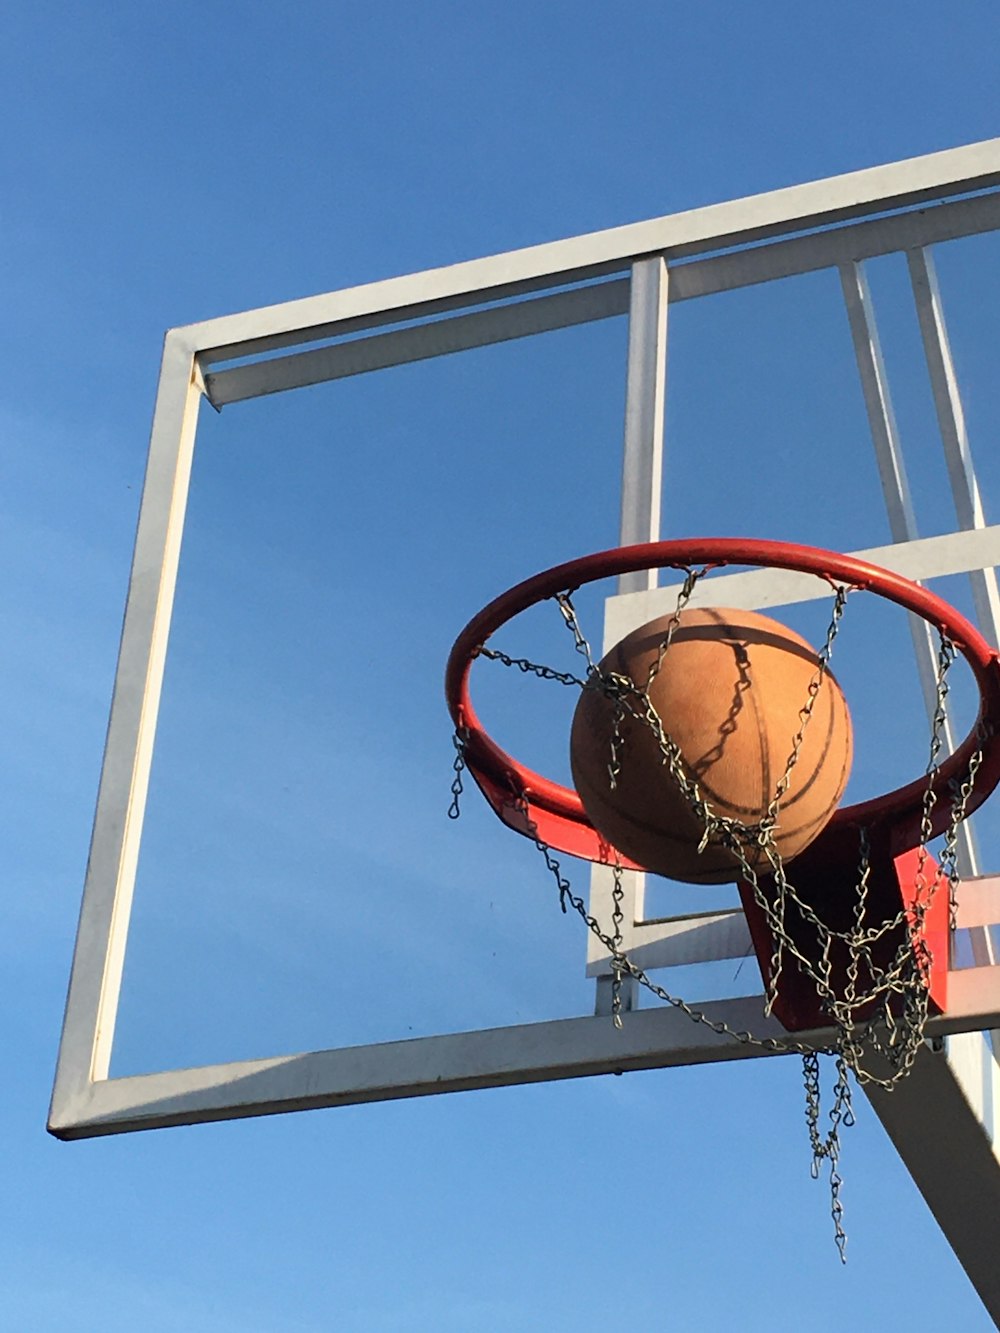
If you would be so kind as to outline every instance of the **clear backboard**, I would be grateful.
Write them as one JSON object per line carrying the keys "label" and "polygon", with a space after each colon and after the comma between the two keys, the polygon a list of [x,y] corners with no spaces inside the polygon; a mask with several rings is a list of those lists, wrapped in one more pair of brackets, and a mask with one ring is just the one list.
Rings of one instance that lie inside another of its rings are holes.
{"label": "clear backboard", "polygon": [[[611,959],[596,940],[563,930],[537,856],[476,807],[452,830],[446,818],[451,757],[439,682],[451,638],[481,603],[536,569],[601,547],[696,534],[777,537],[858,553],[954,598],[994,644],[1000,636],[1000,528],[987,525],[981,493],[1000,493],[991,457],[977,476],[946,318],[949,276],[973,294],[996,276],[986,244],[1000,228],[1000,140],[172,330],[166,337],[115,688],[49,1127],[64,1139],[380,1100],[757,1055],[669,1007],[642,1007],[632,993],[621,1030],[610,1021]],[[961,890],[946,1013],[930,1021],[927,1051],[893,1095],[871,1094],[875,1108],[993,1317],[1000,1320],[1000,1283],[980,1219],[1000,1215],[992,1029],[1000,1027],[994,925],[1000,918],[996,816],[987,809],[961,835]],[[247,1002],[239,984],[240,920],[263,897],[296,939],[299,1005],[312,1024],[293,1033],[258,1025],[250,1049],[191,1060],[196,1043],[118,1064],[119,1001],[169,935],[184,967],[231,975],[234,1010]],[[719,1021],[781,1042],[784,1029],[764,1017],[743,914],[727,888],[698,893],[636,874],[625,877],[625,949]],[[875,792],[925,762],[921,704],[933,709],[935,646],[925,626],[864,609],[838,667],[861,735],[875,736],[857,777]],[[487,709],[538,764],[566,765],[566,701],[529,697],[503,679],[484,683]],[[697,596],[721,605],[773,609],[815,639],[814,592],[769,571],[708,579]],[[630,574],[580,603],[607,645],[674,604],[654,574]],[[431,974],[451,980],[418,1021],[376,1022],[367,999],[372,986],[416,996]],[[528,617],[525,654],[545,657],[562,629]],[[591,912],[610,917],[610,875],[593,869]],[[430,509],[449,518],[418,561]],[[293,405],[321,403],[322,430]],[[309,953],[319,920],[327,932],[322,955]],[[224,415],[204,421],[195,451],[202,400]],[[971,705],[956,688],[954,728]]]}

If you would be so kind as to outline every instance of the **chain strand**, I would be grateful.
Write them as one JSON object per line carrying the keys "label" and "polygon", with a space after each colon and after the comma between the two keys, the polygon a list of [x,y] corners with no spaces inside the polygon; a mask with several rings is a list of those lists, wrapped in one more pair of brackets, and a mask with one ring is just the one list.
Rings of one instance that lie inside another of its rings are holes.
{"label": "chain strand", "polygon": [[[928,984],[932,960],[922,930],[936,891],[946,883],[953,927],[958,879],[957,839],[983,758],[984,733],[963,781],[950,786],[951,805],[938,874],[926,874],[937,796],[936,783],[947,718],[948,674],[957,654],[953,643],[941,632],[926,784],[921,810],[920,844],[915,901],[888,921],[870,921],[869,900],[871,869],[869,831],[860,827],[857,877],[851,923],[841,931],[830,926],[788,880],[776,842],[777,823],[829,665],[851,587],[834,584],[834,600],[824,645],[818,654],[786,763],[761,819],[749,824],[719,814],[710,804],[656,711],[649,695],[698,580],[709,571],[687,568],[675,607],[643,684],[596,666],[568,590],[555,598],[577,652],[587,663],[586,679],[481,647],[480,655],[547,680],[602,692],[613,707],[607,779],[614,789],[621,767],[627,721],[650,728],[671,778],[704,828],[700,851],[711,843],[730,851],[763,914],[773,941],[764,1011],[771,1013],[783,968],[793,962],[810,980],[837,1036],[829,1047],[817,1050],[793,1039],[760,1038],[711,1017],[653,981],[623,948],[624,893],[620,863],[613,864],[612,929],[607,933],[573,890],[553,852],[539,836],[524,792],[511,790],[508,804],[519,814],[557,886],[562,912],[572,908],[609,954],[612,980],[612,1018],[616,1028],[623,1028],[623,982],[628,976],[660,1000],[721,1036],[771,1052],[801,1054],[814,1178],[828,1162],[832,1220],[840,1259],[847,1261],[840,1174],[841,1130],[854,1124],[851,1078],[890,1091],[910,1070],[923,1042],[928,1012]],[[833,1056],[836,1072],[826,1130],[821,1133],[820,1053]],[[467,737],[457,731],[450,817],[458,817]],[[815,941],[804,946],[787,926],[789,911],[814,933]],[[841,994],[833,978],[833,949],[847,954]],[[889,962],[878,962],[875,947],[896,934],[900,940]]]}

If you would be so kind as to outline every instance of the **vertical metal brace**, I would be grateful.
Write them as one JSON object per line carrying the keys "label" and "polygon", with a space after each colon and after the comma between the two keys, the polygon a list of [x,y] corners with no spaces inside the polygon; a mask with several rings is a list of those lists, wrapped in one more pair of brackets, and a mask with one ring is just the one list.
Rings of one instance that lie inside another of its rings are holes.
{"label": "vertical metal brace", "polygon": [[52,1101],[53,1120],[72,1116],[75,1100],[86,1097],[91,1082],[108,1079],[111,1054],[173,598],[201,391],[194,353],[181,332],[173,331],[166,336],[98,799]]}
{"label": "vertical metal brace", "polygon": [[[630,301],[620,533],[621,546],[659,540],[660,528],[668,298],[668,270],[663,258],[637,260],[632,267]],[[618,580],[618,594],[656,587],[656,569],[623,575]]]}
{"label": "vertical metal brace", "polygon": [[[869,286],[861,264],[852,262],[840,266],[840,275],[892,539],[900,543],[915,540],[919,534],[877,329]],[[931,627],[921,618],[910,615],[909,622],[921,687],[929,718],[933,718],[937,705],[937,647]],[[980,874],[978,852],[972,827],[967,820],[959,829],[958,860],[961,875],[971,876]],[[951,718],[946,714],[942,739],[949,750],[956,748]]]}
{"label": "vertical metal brace", "polygon": [[[660,534],[668,297],[668,270],[665,260],[659,256],[635,261],[631,274],[620,534],[620,545],[656,541]],[[602,924],[611,920],[613,877],[610,868],[594,865],[591,874],[590,911]],[[624,923],[626,932],[642,917],[645,876],[637,872],[626,872],[622,875]],[[622,575],[618,581],[618,594],[656,587],[657,570]],[[612,976],[597,976],[595,1013],[611,1014]],[[637,986],[633,977],[623,978],[621,1000],[624,1009],[635,1008]],[[591,935],[588,948],[603,950],[603,946]]]}
{"label": "vertical metal brace", "polygon": [[[983,529],[986,524],[978,483],[972,458],[933,259],[928,250],[918,249],[907,252],[907,259],[954,503],[960,527],[965,530]],[[989,568],[970,573],[976,614],[980,629],[995,646],[1000,644],[1000,594],[995,569]]]}

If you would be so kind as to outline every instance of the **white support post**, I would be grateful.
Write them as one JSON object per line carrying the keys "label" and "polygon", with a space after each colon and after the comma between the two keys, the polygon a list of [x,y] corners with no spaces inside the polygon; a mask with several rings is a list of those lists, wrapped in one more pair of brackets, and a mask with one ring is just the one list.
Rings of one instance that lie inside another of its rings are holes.
{"label": "white support post", "polygon": [[[669,275],[665,260],[659,256],[637,260],[632,266],[630,300],[620,535],[621,546],[658,540],[660,531]],[[612,909],[613,873],[608,867],[594,866],[591,873],[590,911],[608,930]],[[624,922],[629,931],[642,916],[645,876],[637,872],[622,872]],[[618,580],[618,593],[646,590],[656,585],[657,571],[652,570],[623,575]],[[596,1013],[611,1013],[612,977],[604,971],[597,976]],[[635,978],[626,977],[622,985],[622,1007],[633,1009],[637,999]],[[606,963],[606,950],[592,935],[589,942],[589,963]]]}
{"label": "white support post", "polygon": [[870,1102],[995,1325],[1000,1329],[1000,1277],[993,1220],[1000,1212],[1000,1166],[996,1108],[1000,1103],[1000,1072],[985,1037],[975,1032],[927,1042],[909,1074],[890,1093],[870,1084],[865,1090]]}

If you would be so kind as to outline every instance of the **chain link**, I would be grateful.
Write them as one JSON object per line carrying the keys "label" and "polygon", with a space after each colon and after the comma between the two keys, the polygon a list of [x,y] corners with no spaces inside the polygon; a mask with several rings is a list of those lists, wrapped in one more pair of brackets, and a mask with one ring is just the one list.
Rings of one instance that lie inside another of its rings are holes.
{"label": "chain link", "polygon": [[624,917],[623,909],[624,893],[622,870],[620,862],[616,860],[613,869],[613,887],[612,891],[613,911],[612,915],[613,929],[611,954],[612,958],[612,1014],[614,1023],[617,1029],[621,1030],[623,1026],[621,1014],[623,977],[622,948],[623,939],[622,928]]}
{"label": "chain link", "polygon": [[803,1056],[803,1073],[807,1113],[807,1122],[813,1155],[810,1175],[817,1180],[824,1160],[829,1162],[831,1214],[834,1225],[835,1240],[841,1262],[846,1263],[847,1236],[843,1226],[844,1209],[840,1198],[843,1182],[839,1170],[839,1162],[841,1150],[840,1129],[850,1127],[855,1123],[852,1102],[852,1092],[847,1061],[842,1052],[835,1056],[836,1078],[833,1096],[833,1105],[829,1114],[829,1127],[825,1136],[820,1135],[821,1103],[819,1052],[810,1052]]}
{"label": "chain link", "polygon": [[948,885],[950,925],[952,932],[957,928],[957,893],[960,877],[958,866],[958,829],[967,816],[967,807],[975,786],[975,779],[983,760],[983,748],[989,734],[985,723],[980,723],[977,729],[977,747],[970,759],[966,777],[961,783],[955,778],[950,785],[952,800],[952,814],[945,835],[940,858],[940,873]]}
{"label": "chain link", "polygon": [[597,669],[593,660],[591,648],[580,627],[576,611],[572,602],[572,589],[556,595],[556,600],[565,623],[574,637],[574,644],[576,651],[584,657],[587,663],[588,671],[588,678],[594,674]]}
{"label": "chain link", "polygon": [[499,650],[480,646],[477,655],[500,662],[503,666],[516,668],[525,674],[533,674],[544,680],[551,680],[569,686],[585,687],[588,682],[569,672],[560,672],[542,664],[537,664],[523,658],[514,658]]}
{"label": "chain link", "polygon": [[460,728],[454,733],[452,741],[455,752],[455,757],[453,763],[453,779],[451,785],[452,800],[448,809],[448,817],[453,820],[459,819],[461,812],[460,805],[463,794],[463,775],[466,767],[465,750],[469,734],[465,728]]}

